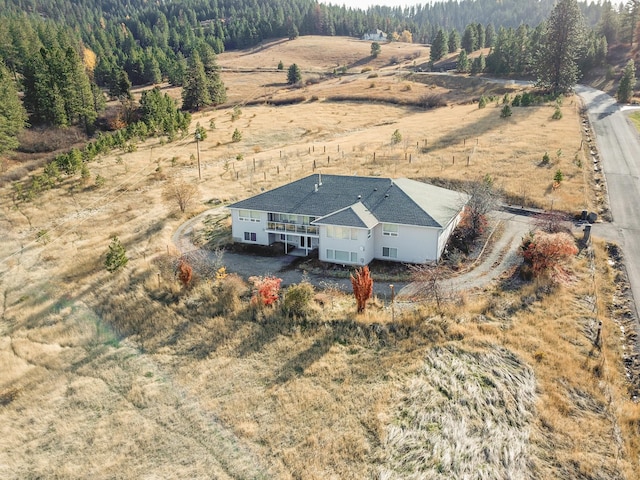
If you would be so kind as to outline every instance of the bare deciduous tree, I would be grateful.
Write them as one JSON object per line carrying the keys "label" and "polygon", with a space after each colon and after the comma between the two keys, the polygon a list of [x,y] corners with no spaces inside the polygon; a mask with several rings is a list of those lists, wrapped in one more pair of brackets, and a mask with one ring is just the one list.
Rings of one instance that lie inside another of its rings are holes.
{"label": "bare deciduous tree", "polygon": [[449,293],[443,282],[444,272],[441,267],[430,265],[410,265],[410,270],[413,281],[419,283],[421,287],[421,292],[427,300],[435,302],[438,312],[441,312],[442,304],[447,300]]}
{"label": "bare deciduous tree", "polygon": [[173,178],[168,181],[163,191],[163,197],[167,203],[177,204],[181,212],[184,213],[194,201],[198,193],[198,189],[196,185],[189,183],[183,179],[177,179]]}
{"label": "bare deciduous tree", "polygon": [[496,208],[499,199],[493,185],[493,181],[491,177],[487,175],[481,180],[475,181],[469,184],[466,192],[470,197],[467,206],[467,210],[469,217],[470,227],[476,236],[480,234],[482,229],[486,223],[485,217],[487,213]]}
{"label": "bare deciduous tree", "polygon": [[571,232],[571,230],[568,216],[562,212],[552,211],[550,212],[544,212],[535,216],[535,223],[536,227],[541,230],[548,233]]}

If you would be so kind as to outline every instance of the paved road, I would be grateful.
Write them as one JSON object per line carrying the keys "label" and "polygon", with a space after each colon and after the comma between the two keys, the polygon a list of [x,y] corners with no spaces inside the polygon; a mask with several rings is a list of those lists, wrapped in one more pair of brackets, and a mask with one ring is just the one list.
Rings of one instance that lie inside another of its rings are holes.
{"label": "paved road", "polygon": [[631,288],[635,302],[636,316],[640,318],[638,307],[640,300],[640,140],[636,130],[613,98],[601,91],[585,86],[577,86],[576,91],[584,100],[595,135],[607,184],[613,221],[612,225],[594,225],[593,234],[618,243],[623,249]]}

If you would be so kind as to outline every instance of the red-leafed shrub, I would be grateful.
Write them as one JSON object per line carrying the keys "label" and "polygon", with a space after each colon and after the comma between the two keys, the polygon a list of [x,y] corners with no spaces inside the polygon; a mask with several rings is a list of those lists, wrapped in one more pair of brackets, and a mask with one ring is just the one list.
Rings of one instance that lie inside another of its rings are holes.
{"label": "red-leafed shrub", "polygon": [[548,275],[552,278],[556,278],[564,272],[564,267],[568,260],[578,252],[574,239],[568,234],[563,232],[555,233],[548,233],[541,231],[537,231],[524,239],[521,248],[521,253],[524,259],[525,265],[529,267],[533,276],[536,277],[544,275]]}
{"label": "red-leafed shrub", "polygon": [[353,289],[357,304],[357,312],[360,313],[364,312],[367,300],[372,296],[373,288],[373,283],[368,266],[361,267],[363,268],[356,269],[355,273],[350,276]]}
{"label": "red-leafed shrub", "polygon": [[177,271],[176,273],[178,278],[185,288],[188,288],[192,280],[193,276],[193,269],[189,263],[185,259],[181,259],[178,265]]}
{"label": "red-leafed shrub", "polygon": [[271,276],[269,277],[250,277],[249,281],[254,284],[256,291],[252,299],[252,303],[268,306],[272,305],[278,301],[282,279]]}

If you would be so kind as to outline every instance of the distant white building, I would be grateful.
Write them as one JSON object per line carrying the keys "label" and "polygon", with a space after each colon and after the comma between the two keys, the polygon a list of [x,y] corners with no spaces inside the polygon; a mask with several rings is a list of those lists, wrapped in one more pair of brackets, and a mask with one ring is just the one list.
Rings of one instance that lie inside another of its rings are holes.
{"label": "distant white building", "polygon": [[424,263],[438,261],[454,228],[458,223],[468,195],[405,178],[398,179],[315,174],[228,206],[232,217],[232,235],[235,242],[264,245],[282,241],[285,245],[285,253],[307,254],[317,248],[319,260],[339,264],[365,265],[374,259],[413,263]]}
{"label": "distant white building", "polygon": [[377,41],[386,41],[387,39],[387,34],[379,29],[377,29],[365,33],[362,38],[362,40]]}

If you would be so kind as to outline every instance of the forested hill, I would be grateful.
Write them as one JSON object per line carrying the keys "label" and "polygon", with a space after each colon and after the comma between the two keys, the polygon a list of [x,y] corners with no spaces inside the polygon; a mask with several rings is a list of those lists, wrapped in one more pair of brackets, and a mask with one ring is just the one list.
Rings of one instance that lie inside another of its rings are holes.
{"label": "forested hill", "polygon": [[[376,6],[365,10],[346,8],[342,6],[321,4],[314,0],[196,0],[153,2],[145,0],[88,0],[81,2],[66,0],[1,0],[0,9],[5,14],[29,12],[79,28],[86,37],[96,27],[124,23],[144,46],[155,43],[157,35],[164,36],[176,47],[178,25],[207,29],[209,34],[221,40],[225,48],[241,48],[255,44],[265,39],[289,35],[294,27],[301,34],[361,36],[367,30],[379,28],[387,32],[408,30],[412,32],[414,42],[430,44],[439,28],[462,30],[470,23],[493,24],[497,29],[501,26],[517,28],[521,23],[535,27],[548,16],[557,0],[473,0],[434,2],[405,8]],[[586,2],[580,2],[581,9],[588,24],[597,25],[604,9],[610,2]]]}
{"label": "forested hill", "polygon": [[[66,0],[0,0],[0,100],[20,92],[31,125],[79,125],[91,131],[104,102],[101,87],[108,90],[109,98],[128,97],[130,85],[157,84],[166,81],[175,86],[184,86],[189,72],[203,69],[209,77],[211,102],[221,103],[223,87],[217,78],[216,54],[228,49],[245,48],[273,38],[295,38],[299,35],[321,35],[360,36],[367,31],[381,29],[393,40],[434,44],[439,40],[442,48],[431,50],[435,53],[455,52],[461,46],[469,52],[491,46],[493,55],[486,58],[487,71],[498,74],[529,74],[541,31],[538,27],[549,15],[557,0],[472,0],[437,2],[405,8],[375,7],[363,10],[323,4],[315,0],[85,0],[81,2]],[[610,1],[594,3],[577,2],[590,32],[579,55],[583,71],[604,61],[608,46],[621,39],[629,44],[640,15],[640,0],[629,0],[622,11],[613,8]],[[22,113],[11,124],[22,125]],[[475,71],[485,70],[484,64],[480,62]]]}

